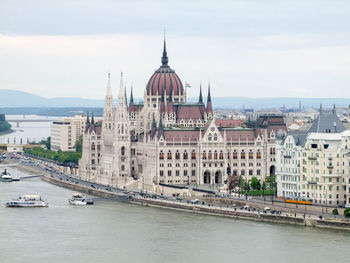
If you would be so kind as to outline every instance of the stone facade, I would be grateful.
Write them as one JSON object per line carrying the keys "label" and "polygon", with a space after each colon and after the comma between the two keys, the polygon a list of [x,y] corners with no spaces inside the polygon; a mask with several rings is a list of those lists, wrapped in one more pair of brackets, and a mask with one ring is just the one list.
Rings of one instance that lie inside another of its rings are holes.
{"label": "stone facade", "polygon": [[231,128],[216,122],[213,113],[209,84],[206,104],[204,104],[201,86],[198,102],[194,103],[187,103],[185,90],[180,79],[168,65],[165,41],[161,66],[151,77],[145,90],[143,103],[134,103],[132,89],[128,103],[122,75],[119,88],[117,108],[114,108],[109,75],[108,80],[105,105],[102,123],[92,123],[87,119],[83,142],[83,154],[79,164],[79,175],[84,179],[115,186],[126,186],[134,184],[145,189],[155,190],[159,184],[180,185],[212,185],[223,186],[227,179],[227,170],[229,166],[232,174],[240,176],[247,180],[254,176],[262,180],[275,173],[275,143],[277,134],[287,132],[283,116],[260,116],[255,120],[251,120],[241,127]]}

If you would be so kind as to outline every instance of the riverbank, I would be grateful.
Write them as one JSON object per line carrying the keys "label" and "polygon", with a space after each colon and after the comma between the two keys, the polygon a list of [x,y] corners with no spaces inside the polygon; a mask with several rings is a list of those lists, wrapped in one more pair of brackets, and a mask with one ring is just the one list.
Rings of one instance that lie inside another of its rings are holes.
{"label": "riverbank", "polygon": [[203,202],[196,204],[191,203],[187,200],[173,200],[156,198],[154,195],[136,195],[126,191],[112,192],[107,188],[96,189],[95,187],[89,187],[89,184],[82,185],[77,183],[77,179],[65,176],[63,180],[62,176],[59,178],[49,172],[43,171],[35,167],[30,167],[18,164],[17,168],[25,172],[35,174],[40,174],[42,180],[49,183],[62,187],[108,199],[119,201],[128,202],[133,204],[147,206],[191,212],[219,216],[223,216],[232,218],[249,220],[272,223],[296,225],[301,226],[309,226],[321,228],[346,230],[350,230],[350,223],[345,220],[333,219],[321,219],[307,215],[298,213],[292,214],[288,212],[284,212],[280,215],[276,215],[262,212],[262,209],[243,209],[244,204],[248,204],[241,200],[226,205]]}
{"label": "riverbank", "polygon": [[16,131],[12,129],[7,129],[9,130],[1,131],[0,132],[0,136],[3,135],[11,134],[12,133]]}

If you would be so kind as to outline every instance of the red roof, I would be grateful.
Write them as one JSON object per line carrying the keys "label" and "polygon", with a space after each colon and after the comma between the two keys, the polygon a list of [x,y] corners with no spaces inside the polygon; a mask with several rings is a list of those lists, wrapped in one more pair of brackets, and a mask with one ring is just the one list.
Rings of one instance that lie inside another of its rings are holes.
{"label": "red roof", "polygon": [[227,128],[231,127],[232,128],[240,126],[242,126],[243,122],[242,120],[236,119],[219,119],[215,120],[215,123],[218,127]]}
{"label": "red roof", "polygon": [[164,130],[164,137],[167,142],[172,142],[172,141],[176,142],[183,141],[197,141],[199,138],[200,131],[198,130]]}

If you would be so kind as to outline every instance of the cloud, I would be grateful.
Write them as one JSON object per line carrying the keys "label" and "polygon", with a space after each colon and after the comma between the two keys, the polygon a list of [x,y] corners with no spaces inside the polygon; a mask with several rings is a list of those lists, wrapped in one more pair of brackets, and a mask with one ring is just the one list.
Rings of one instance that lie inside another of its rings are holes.
{"label": "cloud", "polygon": [[[323,97],[350,97],[349,82],[350,45],[315,45],[320,38],[291,35],[254,36],[242,38],[182,36],[169,34],[167,38],[169,63],[176,71],[182,80],[192,84],[192,88],[188,90],[188,96],[197,96],[200,82],[205,87],[210,80],[213,96],[240,96],[261,97],[292,96]],[[120,70],[124,72],[127,89],[133,84],[135,97],[142,97],[147,82],[154,70],[159,67],[162,48],[162,35],[119,34],[117,35],[55,36],[24,36],[0,35],[0,71],[0,89],[16,89],[30,92],[47,97],[66,97],[77,96],[87,98],[103,98],[105,94],[106,77],[107,71],[112,73],[113,93],[117,94]]]}

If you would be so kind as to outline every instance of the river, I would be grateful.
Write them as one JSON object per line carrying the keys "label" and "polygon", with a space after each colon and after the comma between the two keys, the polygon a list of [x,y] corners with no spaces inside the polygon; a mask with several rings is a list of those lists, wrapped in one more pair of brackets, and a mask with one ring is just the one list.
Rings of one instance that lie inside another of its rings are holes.
{"label": "river", "polygon": [[[97,198],[94,206],[78,207],[69,206],[67,202],[73,191],[44,182],[37,178],[9,183],[0,183],[0,262],[52,263],[59,262],[196,262],[345,262],[349,259],[350,233],[346,231],[318,229],[276,224],[262,223],[158,208],[146,207]],[[49,203],[49,208],[5,208],[4,204],[11,199],[26,194],[41,194]],[[11,169],[12,175],[17,173]],[[24,174],[18,171],[18,175]]]}
{"label": "river", "polygon": [[35,122],[35,120],[47,120],[45,119],[54,120],[64,118],[62,117],[36,116],[38,115],[6,115],[6,119],[25,120],[33,120],[33,122],[20,122],[17,128],[17,123],[13,122],[8,122],[12,125],[11,129],[15,132],[0,135],[0,144],[5,143],[7,144],[8,142],[13,143],[15,142],[19,144],[20,143],[26,144],[27,141],[34,142],[38,142],[43,139],[46,139],[50,134],[50,129],[51,121],[43,122]]}

